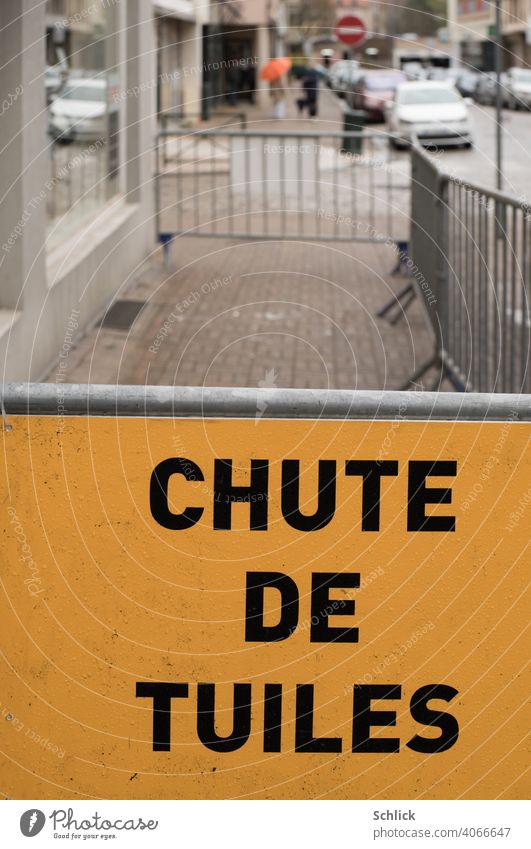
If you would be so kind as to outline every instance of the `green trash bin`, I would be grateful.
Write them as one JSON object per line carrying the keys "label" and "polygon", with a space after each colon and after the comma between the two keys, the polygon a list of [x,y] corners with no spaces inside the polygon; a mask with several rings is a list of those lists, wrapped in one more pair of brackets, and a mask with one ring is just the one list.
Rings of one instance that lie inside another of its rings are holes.
{"label": "green trash bin", "polygon": [[343,128],[345,133],[350,132],[355,132],[359,133],[359,137],[348,136],[343,137],[342,152],[354,154],[359,154],[362,152],[363,138],[363,131],[365,124],[365,113],[360,110],[346,110],[344,114],[344,124]]}

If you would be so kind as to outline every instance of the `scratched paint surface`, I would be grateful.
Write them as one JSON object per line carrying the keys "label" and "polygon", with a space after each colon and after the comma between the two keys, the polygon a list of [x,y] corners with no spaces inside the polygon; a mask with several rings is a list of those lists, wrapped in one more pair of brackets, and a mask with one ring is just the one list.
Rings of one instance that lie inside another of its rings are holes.
{"label": "scratched paint surface", "polygon": [[[3,434],[2,479],[1,653],[0,791],[13,798],[524,798],[526,683],[524,679],[529,520],[529,425],[507,423],[344,422],[208,420],[12,417],[13,430]],[[244,642],[245,576],[247,571],[280,571],[292,577],[300,591],[299,628],[285,641],[261,644]],[[310,582],[312,571],[360,572],[361,588],[344,592],[355,599],[358,644],[314,644],[309,640]],[[235,504],[231,531],[212,531],[212,468],[214,458],[233,458],[236,483],[247,484],[250,458],[269,458],[268,531],[249,531],[249,505]],[[335,518],[322,530],[304,534],[288,526],[280,510],[280,461],[298,458],[304,471],[301,486],[307,512],[316,506],[316,459],[335,459],[339,467]],[[452,487],[452,503],[428,508],[434,515],[456,515],[456,533],[407,533],[407,464],[410,459],[456,459],[457,477],[433,483]],[[352,687],[355,682],[401,684],[402,700],[373,706],[397,711],[396,728],[374,729],[373,735],[400,737],[399,753],[352,753]],[[410,716],[409,700],[416,687],[442,681],[460,691],[447,709],[459,720],[459,740],[447,752],[425,755],[405,747],[415,733],[431,734]],[[197,731],[197,682],[215,682],[218,733],[230,733],[234,681],[252,684],[252,725],[249,740],[237,751],[219,754],[202,746]],[[149,479],[156,464],[173,455],[190,458],[204,470],[205,482],[172,479],[169,495],[176,511],[191,503],[205,508],[199,524],[185,531],[169,531],[155,522],[149,508]],[[360,532],[361,480],[342,475],[345,459],[398,459],[399,476],[382,481],[380,532]],[[187,681],[190,697],[173,701],[170,752],[152,751],[152,701],[135,697],[136,681]],[[315,684],[314,733],[342,738],[341,754],[294,752],[295,684]],[[283,683],[282,752],[263,752],[263,695],[265,682]]]}

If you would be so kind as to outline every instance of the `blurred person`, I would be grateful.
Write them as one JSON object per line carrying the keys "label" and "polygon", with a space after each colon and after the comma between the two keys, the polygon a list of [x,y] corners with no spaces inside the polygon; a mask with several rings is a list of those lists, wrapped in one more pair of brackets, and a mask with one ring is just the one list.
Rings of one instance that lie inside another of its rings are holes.
{"label": "blurred person", "polygon": [[279,77],[270,82],[271,95],[273,102],[273,118],[278,119],[283,119],[285,116],[286,92],[283,77]]}
{"label": "blurred person", "polygon": [[305,109],[308,109],[309,117],[316,117],[318,110],[318,98],[319,76],[317,71],[314,66],[313,62],[309,62],[305,72],[303,76],[301,85],[304,97],[297,99],[298,112],[302,115]]}

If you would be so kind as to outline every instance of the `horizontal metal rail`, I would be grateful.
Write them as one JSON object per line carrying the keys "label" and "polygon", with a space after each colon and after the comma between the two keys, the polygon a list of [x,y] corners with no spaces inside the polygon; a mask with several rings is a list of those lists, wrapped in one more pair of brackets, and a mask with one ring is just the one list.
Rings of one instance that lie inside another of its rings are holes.
{"label": "horizontal metal rail", "polygon": [[[340,140],[344,138],[365,139],[372,139],[377,138],[383,141],[387,141],[387,134],[370,131],[330,131],[308,130],[269,130],[247,129],[244,134],[246,138],[265,138],[276,139],[280,138],[317,139],[323,137]],[[221,137],[229,137],[241,138],[243,133],[239,130],[216,127],[183,128],[176,130],[160,131],[157,138],[162,138],[176,136],[195,135]]]}
{"label": "horizontal metal rail", "polygon": [[[513,196],[495,188],[489,187],[484,184],[473,182],[465,178],[458,177],[445,170],[437,161],[437,169],[440,179],[445,182],[452,182],[463,187],[469,191],[482,195],[487,195],[500,203],[521,208],[525,211],[531,213],[531,203]],[[428,151],[419,146],[417,152],[422,156],[433,166],[435,163],[433,158]]]}
{"label": "horizontal metal rail", "polygon": [[531,395],[433,393],[381,391],[184,387],[66,384],[4,384],[2,397],[3,415],[103,416],[126,416],[192,418],[255,418],[257,414],[266,419],[406,420],[437,421],[496,421],[531,422]]}
{"label": "horizontal metal rail", "polygon": [[[217,126],[224,126],[228,124],[239,123],[241,128],[245,129],[247,125],[247,113],[243,111],[232,111],[228,110],[222,111],[220,110],[213,113],[208,120],[209,122],[219,120],[224,122]],[[159,119],[163,128],[166,128],[169,121],[204,120],[202,113],[185,113],[180,110],[167,110],[159,114]]]}

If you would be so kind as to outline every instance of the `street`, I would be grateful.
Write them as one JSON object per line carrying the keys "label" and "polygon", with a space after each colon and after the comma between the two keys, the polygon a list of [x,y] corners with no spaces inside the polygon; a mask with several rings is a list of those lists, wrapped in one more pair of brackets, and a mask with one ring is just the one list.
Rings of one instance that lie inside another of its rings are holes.
{"label": "street", "polygon": [[[469,106],[475,132],[473,150],[457,148],[444,150],[440,161],[443,166],[457,177],[484,185],[491,188],[496,187],[495,156],[496,117],[495,108],[476,105]],[[531,202],[531,161],[530,157],[531,129],[531,112],[504,109],[502,114],[504,127],[503,146],[504,191]]]}

